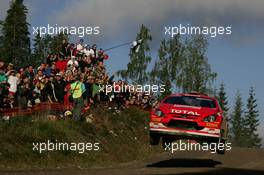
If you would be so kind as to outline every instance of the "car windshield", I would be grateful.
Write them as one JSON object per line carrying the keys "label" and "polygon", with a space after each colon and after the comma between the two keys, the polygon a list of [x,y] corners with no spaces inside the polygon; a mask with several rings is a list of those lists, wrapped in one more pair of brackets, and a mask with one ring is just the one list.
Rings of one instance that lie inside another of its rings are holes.
{"label": "car windshield", "polygon": [[188,106],[202,107],[211,108],[216,108],[216,105],[214,101],[210,99],[203,98],[191,96],[171,96],[164,100],[164,103],[171,104],[183,105]]}

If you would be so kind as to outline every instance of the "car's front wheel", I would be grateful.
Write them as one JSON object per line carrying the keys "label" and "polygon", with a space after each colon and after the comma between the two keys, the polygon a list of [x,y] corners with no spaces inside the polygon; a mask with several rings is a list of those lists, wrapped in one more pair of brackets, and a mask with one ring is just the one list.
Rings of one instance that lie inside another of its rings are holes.
{"label": "car's front wheel", "polygon": [[160,136],[156,134],[150,134],[150,145],[158,145],[160,140]]}
{"label": "car's front wheel", "polygon": [[166,150],[170,150],[172,146],[172,142],[175,140],[173,138],[164,136],[163,138],[162,136],[162,147]]}

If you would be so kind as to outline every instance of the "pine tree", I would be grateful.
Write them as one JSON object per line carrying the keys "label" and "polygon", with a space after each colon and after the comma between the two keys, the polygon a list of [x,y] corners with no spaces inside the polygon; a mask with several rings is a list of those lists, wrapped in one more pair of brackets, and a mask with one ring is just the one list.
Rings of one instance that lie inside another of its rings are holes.
{"label": "pine tree", "polygon": [[218,94],[218,100],[221,107],[225,116],[228,114],[228,110],[229,110],[228,106],[227,95],[226,97],[225,86],[223,82],[220,84],[220,86]]}
{"label": "pine tree", "polygon": [[53,53],[52,50],[56,50],[52,48],[52,44],[51,44],[53,40],[54,36],[53,38],[51,35],[44,35],[46,36],[42,37],[42,41],[44,41],[42,43],[43,45],[45,58],[48,54]]}
{"label": "pine tree", "polygon": [[245,122],[247,134],[247,146],[250,147],[257,147],[257,148],[261,147],[261,140],[257,132],[257,128],[259,124],[259,118],[258,120],[259,113],[257,109],[257,101],[255,98],[255,92],[253,87],[251,87],[249,91],[249,96],[247,100],[247,109],[245,113]]}
{"label": "pine tree", "polygon": [[170,62],[169,65],[169,69],[171,81],[173,82],[175,88],[176,87],[177,87],[178,80],[179,78],[179,74],[182,70],[183,55],[184,51],[184,47],[182,41],[180,37],[180,34],[178,34],[170,40],[167,41],[167,46],[168,58]]}
{"label": "pine tree", "polygon": [[45,56],[44,40],[45,39],[41,38],[39,32],[38,33],[33,40],[34,41],[33,50],[33,56],[32,54],[33,58],[32,61],[35,61],[33,62],[37,64],[35,65],[39,65],[39,64],[44,62]]}
{"label": "pine tree", "polygon": [[61,52],[62,40],[66,39],[64,40],[68,41],[69,39],[69,35],[61,33],[60,34],[52,36],[51,35],[47,35],[40,37],[40,35],[38,33],[33,40],[34,41],[32,58],[32,62],[33,62],[37,65],[41,63],[45,63],[48,54],[58,54],[60,50]]}
{"label": "pine tree", "polygon": [[132,48],[130,51],[130,61],[127,66],[127,69],[119,71],[118,70],[118,75],[127,80],[129,80],[137,84],[141,84],[141,85],[147,82],[148,80],[148,76],[147,67],[148,65],[151,61],[151,56],[147,54],[150,50],[149,43],[152,39],[149,29],[143,25],[142,24],[140,31],[137,35],[136,39],[137,41],[141,39],[142,39],[139,50],[136,53]]}
{"label": "pine tree", "polygon": [[177,86],[182,89],[183,92],[188,92],[195,91],[203,93],[212,93],[213,90],[212,90],[211,86],[217,75],[216,73],[212,72],[211,67],[206,56],[207,44],[208,46],[207,40],[202,35],[198,35],[186,41],[183,56],[183,60],[181,63],[181,71],[179,72]]}
{"label": "pine tree", "polygon": [[61,51],[62,41],[64,40],[68,40],[69,38],[68,39],[69,35],[68,34],[60,33],[57,35],[55,35],[51,38],[50,39],[48,37],[45,39],[49,39],[48,41],[49,41],[49,45],[50,53],[55,54],[59,53]]}
{"label": "pine tree", "polygon": [[245,141],[245,137],[246,138],[244,134],[245,129],[243,115],[243,106],[242,99],[241,95],[239,91],[238,90],[236,95],[235,102],[235,103],[233,111],[231,115],[231,137],[233,144],[233,145],[240,146],[244,146]]}
{"label": "pine tree", "polygon": [[3,32],[2,34],[3,21],[0,21],[0,54],[2,57],[3,53]]}
{"label": "pine tree", "polygon": [[4,35],[3,42],[4,58],[5,58],[7,62],[11,62],[17,65],[24,65],[29,61],[31,52],[30,47],[30,39],[29,34],[30,34],[28,30],[27,15],[28,11],[26,7],[23,3],[23,0],[15,0],[11,1],[10,9],[7,11],[7,15],[4,22],[3,27],[3,37]]}
{"label": "pine tree", "polygon": [[158,51],[158,54],[159,56],[155,63],[153,68],[150,74],[151,79],[151,83],[159,85],[164,85],[165,91],[160,94],[158,94],[161,99],[170,94],[171,92],[171,80],[169,67],[170,65],[170,61],[168,57],[168,47],[167,42],[164,38],[161,42],[160,47]]}
{"label": "pine tree", "polygon": [[167,40],[163,40],[160,47],[159,52],[159,59],[155,63],[151,73],[151,80],[156,79],[161,80],[170,88],[168,89],[175,88],[181,89],[184,92],[198,91],[204,93],[212,93],[213,89],[211,86],[213,82],[216,77],[216,73],[212,72],[210,65],[205,55],[207,47],[207,43],[206,39],[202,36],[197,36],[193,38],[187,38],[184,42],[180,37],[180,35],[176,35],[173,39]]}

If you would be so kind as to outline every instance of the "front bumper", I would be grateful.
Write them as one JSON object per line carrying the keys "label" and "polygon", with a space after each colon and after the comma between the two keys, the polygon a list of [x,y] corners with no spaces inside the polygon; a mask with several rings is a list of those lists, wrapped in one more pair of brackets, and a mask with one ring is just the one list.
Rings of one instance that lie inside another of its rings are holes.
{"label": "front bumper", "polygon": [[176,128],[167,127],[167,126],[160,122],[151,122],[150,121],[149,126],[150,133],[154,133],[162,135],[168,135],[181,137],[186,138],[198,138],[211,139],[209,138],[215,139],[220,137],[221,136],[220,131],[220,129],[216,129],[208,128],[204,127],[203,129],[199,130],[192,130]]}

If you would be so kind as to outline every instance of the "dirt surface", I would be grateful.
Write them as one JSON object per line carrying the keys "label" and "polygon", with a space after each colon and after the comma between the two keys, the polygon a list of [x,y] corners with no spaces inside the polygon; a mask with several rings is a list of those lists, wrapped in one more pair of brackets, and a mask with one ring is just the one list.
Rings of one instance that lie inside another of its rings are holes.
{"label": "dirt surface", "polygon": [[172,175],[176,174],[193,175],[221,174],[229,174],[233,175],[237,174],[242,175],[256,175],[254,174],[264,175],[264,149],[250,149],[235,148],[223,155],[212,154],[209,152],[177,152],[173,154],[166,152],[145,161],[137,162],[131,162],[114,167],[106,168],[76,169],[47,170],[24,172],[1,172],[0,174],[11,175],[47,175],[45,174],[54,175],[112,175],[137,175],[141,174],[152,175]]}

